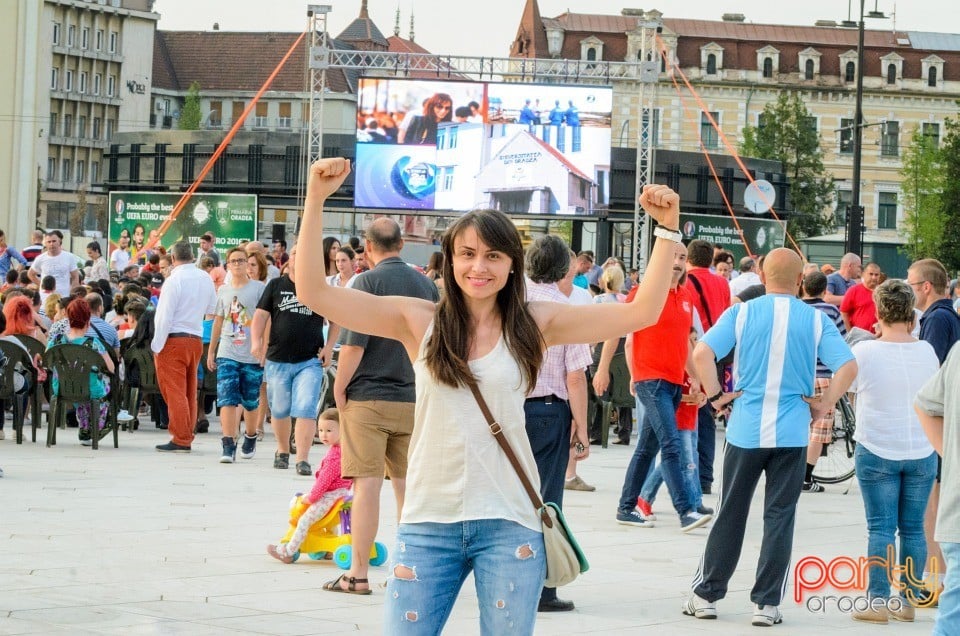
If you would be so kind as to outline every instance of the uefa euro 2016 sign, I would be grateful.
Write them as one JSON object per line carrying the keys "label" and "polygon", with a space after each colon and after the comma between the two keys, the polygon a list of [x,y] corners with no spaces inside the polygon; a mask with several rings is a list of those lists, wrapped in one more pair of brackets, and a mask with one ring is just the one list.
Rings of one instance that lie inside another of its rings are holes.
{"label": "uefa euro 2016 sign", "polygon": [[201,236],[208,232],[215,236],[215,246],[220,252],[243,241],[255,240],[258,212],[256,195],[215,194],[205,193],[192,195],[176,218],[159,234],[182,195],[176,193],[122,192],[110,192],[109,197],[110,211],[109,234],[109,252],[119,247],[121,236],[126,237],[130,251],[141,264],[146,259],[147,245],[156,237],[155,249],[158,244],[168,248],[177,241],[185,240],[197,246]]}

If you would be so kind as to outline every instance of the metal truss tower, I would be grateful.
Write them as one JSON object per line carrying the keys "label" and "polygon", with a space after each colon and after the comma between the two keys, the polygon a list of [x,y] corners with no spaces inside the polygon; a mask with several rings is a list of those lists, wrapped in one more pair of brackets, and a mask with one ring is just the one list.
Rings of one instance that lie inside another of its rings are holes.
{"label": "metal truss tower", "polygon": [[641,274],[645,271],[649,254],[652,222],[644,220],[638,199],[644,185],[650,184],[655,176],[655,142],[657,118],[655,112],[658,84],[661,62],[660,52],[657,46],[657,34],[663,29],[660,20],[648,20],[643,17],[638,25],[641,35],[640,49],[638,53],[639,65],[638,99],[640,124],[638,130],[635,174],[634,227],[632,247],[633,262]]}
{"label": "metal truss tower", "polygon": [[305,172],[314,161],[322,156],[324,95],[326,88],[326,72],[329,66],[329,52],[327,40],[327,16],[332,10],[331,5],[310,4],[307,9],[309,44],[308,61],[310,84],[308,141],[306,148],[306,165],[302,172]]}

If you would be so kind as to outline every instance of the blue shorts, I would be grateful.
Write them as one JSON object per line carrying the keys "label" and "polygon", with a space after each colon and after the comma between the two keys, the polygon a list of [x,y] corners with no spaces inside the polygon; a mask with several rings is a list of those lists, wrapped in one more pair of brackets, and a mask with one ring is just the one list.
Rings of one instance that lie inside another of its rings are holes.
{"label": "blue shorts", "polygon": [[259,392],[263,377],[263,369],[258,363],[245,363],[225,358],[217,358],[217,403],[218,407],[240,406],[244,409],[250,411],[256,410],[259,406]]}
{"label": "blue shorts", "polygon": [[318,358],[314,357],[305,361],[297,363],[284,363],[267,361],[264,375],[267,385],[267,396],[272,418],[279,419],[294,417],[300,419],[316,419],[318,415],[319,399],[324,371]]}

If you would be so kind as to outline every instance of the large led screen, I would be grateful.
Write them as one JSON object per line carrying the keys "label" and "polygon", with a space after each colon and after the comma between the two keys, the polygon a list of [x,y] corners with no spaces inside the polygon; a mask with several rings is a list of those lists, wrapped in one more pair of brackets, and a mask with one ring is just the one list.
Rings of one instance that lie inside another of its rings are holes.
{"label": "large led screen", "polygon": [[358,94],[355,203],[356,207],[434,211],[465,211],[481,208],[495,208],[510,214],[549,215],[594,215],[609,203],[612,91],[611,87],[373,78],[362,78]]}

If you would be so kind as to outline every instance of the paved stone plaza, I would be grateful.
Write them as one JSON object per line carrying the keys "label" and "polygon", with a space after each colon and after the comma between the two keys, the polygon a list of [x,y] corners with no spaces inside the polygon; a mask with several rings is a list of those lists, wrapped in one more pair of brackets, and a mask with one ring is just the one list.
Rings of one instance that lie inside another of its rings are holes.
{"label": "paved stone plaza", "polygon": [[[254,459],[219,465],[219,436],[214,433],[199,436],[190,455],[161,455],[153,449],[168,436],[152,427],[121,435],[119,450],[108,443],[97,451],[78,445],[74,429],[60,435],[57,447],[46,448],[43,442],[15,445],[7,423],[7,439],[0,444],[0,535],[0,634],[278,634],[381,634],[386,566],[371,569],[372,597],[321,592],[321,584],[340,574],[334,563],[304,560],[284,566],[265,554],[265,544],[279,540],[286,528],[288,503],[293,492],[308,489],[313,479],[272,468],[273,442],[269,430]],[[753,506],[743,557],[727,599],[719,603],[720,620],[704,621],[682,616],[679,609],[706,538],[706,529],[682,535],[664,490],[654,508],[660,519],[652,530],[618,526],[613,519],[622,476],[632,448],[613,446],[604,450],[597,447],[579,472],[598,488],[594,493],[566,492],[566,513],[591,562],[591,571],[560,592],[577,603],[575,613],[540,615],[537,634],[751,634],[749,592],[760,540],[760,506]],[[827,560],[842,555],[863,556],[867,541],[861,499],[855,485],[846,496],[839,487],[801,497],[794,557],[817,555]],[[885,629],[856,623],[835,608],[816,615],[794,602],[792,579],[782,607],[785,621],[774,632],[782,634],[815,634],[836,630],[842,634],[866,634]],[[472,580],[468,579],[445,633],[478,634],[478,613]],[[382,493],[381,540],[391,547],[396,527],[395,503],[388,485]],[[936,610],[921,610],[916,623],[887,626],[899,635],[930,634]],[[316,466],[324,449],[315,445],[311,459]],[[707,496],[706,505],[716,506],[716,496]]]}

